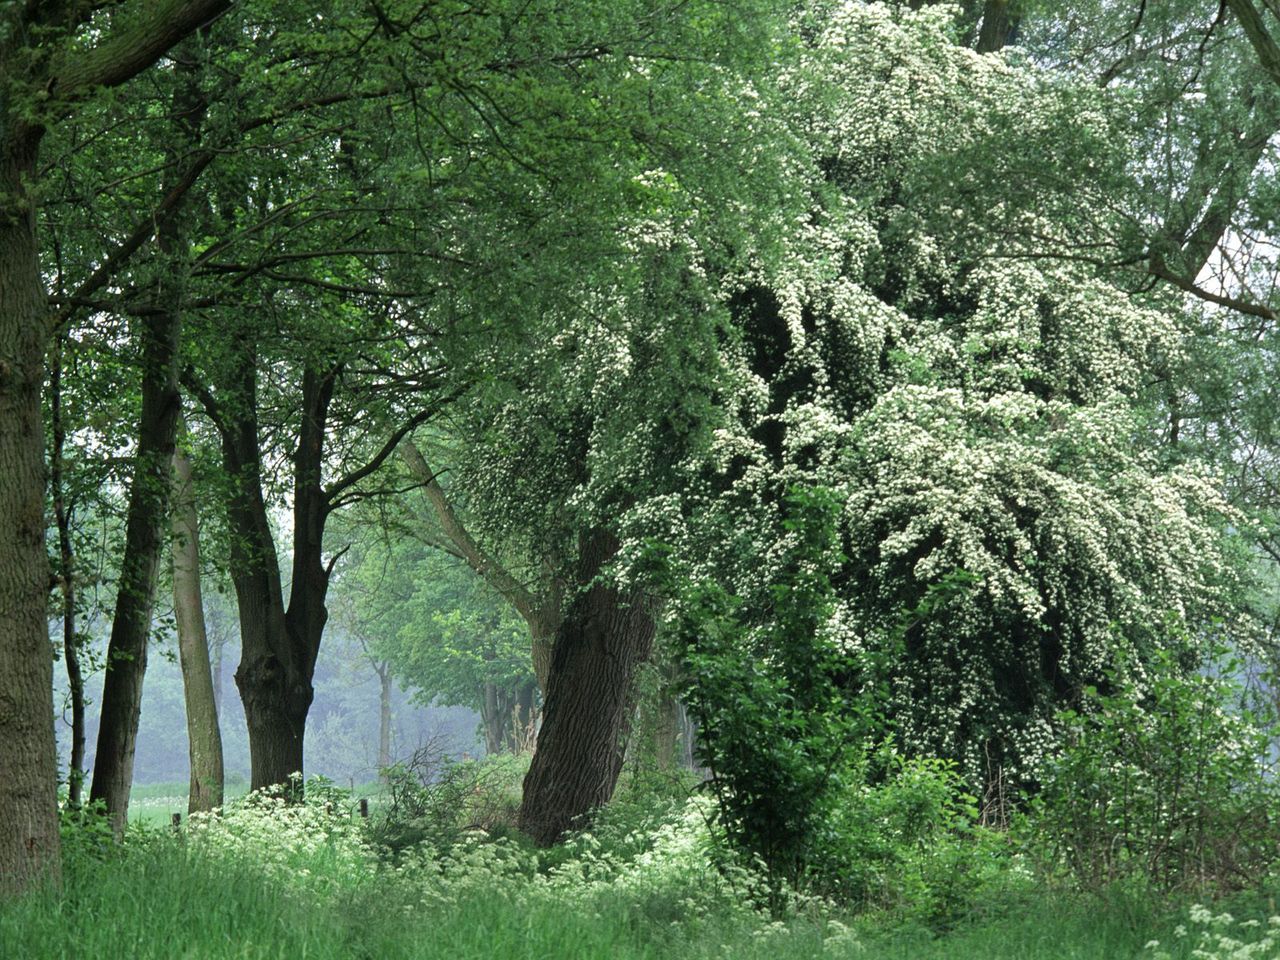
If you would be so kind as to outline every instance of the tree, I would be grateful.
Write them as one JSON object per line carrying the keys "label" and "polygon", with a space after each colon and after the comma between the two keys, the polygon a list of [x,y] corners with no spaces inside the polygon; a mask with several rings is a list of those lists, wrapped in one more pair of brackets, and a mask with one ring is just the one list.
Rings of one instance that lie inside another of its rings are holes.
{"label": "tree", "polygon": [[45,354],[52,331],[45,308],[36,227],[39,146],[43,135],[97,89],[121,85],[143,71],[190,32],[228,8],[229,0],[167,0],[158,4],[124,3],[88,31],[92,5],[55,3],[11,5],[0,14],[0,80],[6,88],[0,103],[0,127],[5,133],[0,176],[0,344],[0,463],[8,480],[0,492],[0,512],[6,519],[0,542],[0,701],[7,705],[0,717],[0,764],[7,772],[0,794],[0,893],[19,892],[44,874],[57,875],[58,843],[50,665],[44,612],[49,581],[44,546],[44,462],[40,404]]}
{"label": "tree", "polygon": [[409,471],[423,486],[423,492],[450,552],[456,552],[476,574],[503,597],[525,621],[529,631],[532,669],[542,696],[546,696],[554,640],[561,617],[563,583],[555,572],[556,564],[554,557],[535,558],[533,564],[540,570],[530,578],[518,578],[479,544],[463,522],[458,511],[415,444],[408,442],[400,452]]}
{"label": "tree", "polygon": [[[165,279],[157,285],[155,302],[138,318],[141,349],[141,401],[120,577],[107,656],[101,715],[90,799],[102,801],[118,835],[125,826],[151,622],[173,486],[172,473],[181,408],[178,380],[185,292],[184,265],[174,258],[185,250],[181,204],[171,207],[155,225],[157,250],[170,264]],[[172,99],[173,131],[165,162],[170,170],[161,181],[161,196],[171,195],[199,163],[200,130],[209,102],[200,87],[200,64],[209,54],[198,45],[183,45],[175,58],[177,79]],[[204,650],[202,636],[192,642]],[[188,629],[193,623],[186,607]]]}
{"label": "tree", "polygon": [[182,673],[187,723],[190,769],[188,813],[208,811],[222,806],[224,778],[222,745],[202,599],[198,517],[194,495],[191,463],[184,451],[177,449],[174,455],[174,477],[172,535],[174,609]]}
{"label": "tree", "polygon": [[[504,599],[456,558],[417,538],[418,525],[412,521],[377,538],[357,537],[336,574],[333,603],[342,629],[354,635],[387,689],[394,676],[422,703],[467,706],[481,714],[486,751],[492,754],[515,749],[534,722],[535,681],[524,631]],[[344,532],[355,538],[358,528],[347,527]]]}
{"label": "tree", "polygon": [[[745,291],[735,304],[751,370],[768,384],[768,403],[723,445],[743,460],[730,469],[732,501],[772,508],[781,483],[806,481],[838,490],[845,499],[840,605],[829,627],[833,641],[854,649],[880,649],[893,642],[902,611],[916,609],[931,589],[960,570],[980,580],[911,626],[892,674],[890,712],[899,742],[914,752],[955,758],[975,785],[1001,764],[1024,774],[1052,739],[1052,713],[1104,676],[1123,650],[1135,666],[1172,641],[1161,625],[1170,611],[1207,632],[1240,584],[1229,535],[1231,511],[1199,464],[1162,464],[1158,436],[1143,429],[1153,398],[1148,385],[1183,349],[1172,301],[1124,295],[1102,265],[1044,255],[1043,238],[1070,235],[1077,247],[1104,246],[1121,232],[1122,218],[1107,214],[1112,172],[1128,159],[1095,94],[1077,87],[1045,85],[994,58],[979,58],[944,41],[946,23],[930,10],[894,23],[881,9],[850,5],[816,29],[804,106],[818,168],[843,199],[827,197],[802,274],[787,264],[764,265],[777,278]],[[738,566],[732,583],[763,606],[768,573]],[[825,275],[815,267],[824,249],[842,250],[836,269]],[[749,512],[735,506],[728,527],[750,530]],[[1063,112],[1078,118],[1069,141],[1057,136]],[[769,543],[777,524],[770,520],[755,544]]]}

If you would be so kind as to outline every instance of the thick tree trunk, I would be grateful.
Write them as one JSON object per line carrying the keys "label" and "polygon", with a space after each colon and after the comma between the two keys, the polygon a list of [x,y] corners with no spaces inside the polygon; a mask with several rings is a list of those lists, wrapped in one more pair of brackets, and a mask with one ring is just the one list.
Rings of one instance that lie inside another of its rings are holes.
{"label": "thick tree trunk", "polygon": [[200,577],[199,526],[192,482],[192,467],[184,452],[177,450],[174,455],[173,552],[173,596],[186,709],[190,768],[188,813],[208,811],[222,806],[224,798],[224,773],[223,754],[205,625]]}
{"label": "thick tree trunk", "polygon": [[251,787],[255,790],[288,784],[292,775],[302,773],[305,721],[313,696],[309,672],[304,671],[294,655],[286,620],[276,552],[261,491],[256,419],[241,425],[241,449],[249,463],[237,474],[228,510],[232,535],[232,577],[237,596],[243,657],[234,677],[245,709],[251,760]]}
{"label": "thick tree trunk", "polygon": [[72,713],[71,747],[68,768],[68,802],[71,807],[80,807],[84,780],[85,722],[85,699],[83,678],[79,658],[74,557],[71,535],[72,509],[67,500],[64,455],[66,433],[62,407],[62,348],[65,337],[59,334],[50,366],[50,404],[52,419],[53,447],[50,465],[54,512],[59,542],[59,575],[63,604],[63,655],[67,674]]}
{"label": "thick tree trunk", "polygon": [[305,724],[313,696],[312,677],[327,616],[325,601],[331,568],[322,560],[322,539],[330,504],[320,484],[324,433],[337,370],[304,372],[302,421],[294,463],[293,557],[290,602],[285,610],[277,555],[263,498],[256,401],[256,355],[251,341],[245,341],[238,363],[238,378],[226,391],[232,395],[224,412],[211,395],[202,397],[221,432],[225,465],[233,480],[226,505],[232,537],[232,578],[237,594],[243,656],[235,677],[245,709],[251,758],[251,785],[254,790],[283,786],[302,774]]}
{"label": "thick tree trunk", "polygon": [[977,52],[984,53],[997,52],[1016,40],[1022,15],[1021,4],[1015,0],[986,0],[976,47]]}
{"label": "thick tree trunk", "polygon": [[0,897],[21,892],[43,878],[58,878],[60,851],[57,805],[57,761],[53,722],[52,665],[46,617],[50,573],[45,543],[44,492],[44,432],[41,398],[48,330],[38,263],[34,202],[28,190],[34,175],[38,137],[0,113],[0,125],[7,133],[0,143],[0,478],[0,674]]}
{"label": "thick tree trunk", "polygon": [[649,657],[656,626],[646,597],[635,591],[619,592],[615,587],[594,580],[619,547],[616,538],[601,529],[584,535],[580,545],[577,581],[583,588],[572,601],[560,627],[553,652],[542,726],[523,792],[518,825],[540,845],[552,844],[569,829],[583,825],[591,812],[611,798],[623,760],[636,668]]}
{"label": "thick tree trunk", "polygon": [[548,622],[544,622],[544,617],[529,621],[531,633],[531,649],[532,667],[539,690],[545,702],[551,665],[552,654],[558,622],[545,618]]}

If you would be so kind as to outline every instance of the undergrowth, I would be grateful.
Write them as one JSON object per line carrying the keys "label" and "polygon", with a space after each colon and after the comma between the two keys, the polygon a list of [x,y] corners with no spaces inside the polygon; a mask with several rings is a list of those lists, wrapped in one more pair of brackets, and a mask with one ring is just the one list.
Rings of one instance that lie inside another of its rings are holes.
{"label": "undergrowth", "polygon": [[[350,796],[329,786],[313,786],[301,806],[258,795],[233,803],[219,815],[193,818],[183,830],[135,828],[121,846],[89,815],[67,820],[63,890],[45,890],[0,907],[0,957],[9,958],[438,958],[837,958],[1117,958],[1250,960],[1275,956],[1266,896],[1236,902],[1229,922],[1224,907],[1185,909],[1128,885],[1086,895],[1043,888],[1006,848],[981,848],[985,873],[966,868],[959,880],[969,891],[947,911],[917,909],[911,901],[924,886],[941,883],[963,835],[948,840],[915,824],[907,849],[880,856],[883,880],[897,872],[901,896],[853,908],[793,893],[780,917],[758,907],[767,881],[758,869],[731,856],[714,826],[709,798],[636,780],[600,815],[594,828],[549,851],[537,851],[518,837],[462,823],[476,808],[459,807],[454,829],[392,850],[377,839],[386,835],[389,806],[368,825],[355,816]],[[903,808],[909,792],[926,801],[930,786],[916,770],[879,812],[905,829],[903,817],[928,815],[931,803]]]}

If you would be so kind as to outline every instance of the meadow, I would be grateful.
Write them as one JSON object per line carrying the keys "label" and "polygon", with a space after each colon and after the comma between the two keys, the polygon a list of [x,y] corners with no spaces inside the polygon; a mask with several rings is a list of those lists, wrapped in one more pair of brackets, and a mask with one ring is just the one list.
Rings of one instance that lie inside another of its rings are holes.
{"label": "meadow", "polygon": [[[793,893],[781,904],[766,905],[764,876],[728,852],[716,830],[707,797],[639,782],[626,784],[594,828],[551,850],[536,850],[501,822],[512,779],[508,776],[487,797],[473,796],[442,820],[438,808],[407,809],[402,796],[382,795],[369,820],[360,819],[354,794],[315,784],[301,806],[258,795],[231,801],[221,813],[188,818],[179,832],[168,827],[167,811],[177,797],[154,788],[145,792],[124,843],[115,842],[103,822],[84,815],[64,818],[64,887],[40,890],[0,908],[0,955],[6,958],[200,958],[346,960],[354,958],[774,958],[854,957],[869,960],[1113,960],[1117,958],[1259,960],[1280,956],[1280,920],[1275,915],[1274,887],[1262,884],[1210,907],[1125,882],[1085,892],[1052,881],[1007,837],[998,847],[969,835],[881,861],[880,903],[843,904]],[[978,871],[968,854],[984,860]]]}

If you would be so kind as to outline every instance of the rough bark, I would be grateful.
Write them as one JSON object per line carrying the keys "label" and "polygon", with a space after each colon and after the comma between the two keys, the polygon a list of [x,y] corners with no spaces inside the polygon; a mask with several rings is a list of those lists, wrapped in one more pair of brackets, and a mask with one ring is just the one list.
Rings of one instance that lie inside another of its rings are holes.
{"label": "rough bark", "polygon": [[[100,34],[92,49],[63,41],[43,27],[57,20],[73,34],[96,7],[91,4],[4,4],[0,14],[0,471],[0,602],[0,896],[20,892],[43,877],[58,878],[60,849],[56,802],[56,745],[53,728],[52,673],[45,616],[49,578],[44,525],[44,435],[41,410],[44,356],[51,333],[39,267],[34,194],[37,151],[44,125],[70,112],[74,103],[99,87],[120,85],[150,66],[185,34],[229,8],[230,0],[169,0],[151,5],[142,17],[121,16],[128,29]],[[126,13],[140,13],[143,5],[135,2]]]}
{"label": "rough bark", "polygon": [[0,125],[12,133],[0,142],[0,474],[5,482],[0,483],[0,897],[18,893],[44,878],[58,878],[60,851],[57,806],[57,764],[53,722],[52,666],[45,614],[50,574],[45,544],[44,497],[44,427],[40,399],[48,334],[38,262],[34,202],[28,191],[35,169],[38,136],[19,136],[0,105]]}
{"label": "rough bark", "polygon": [[174,454],[173,530],[173,596],[186,711],[190,768],[188,813],[208,811],[222,806],[224,797],[224,771],[222,746],[204,616],[200,576],[199,529],[190,461],[180,449]]}
{"label": "rough bark", "polygon": [[646,597],[636,591],[622,591],[596,579],[619,547],[615,537],[599,528],[584,535],[580,542],[577,581],[581,588],[567,610],[556,637],[541,730],[524,787],[518,825],[539,844],[548,846],[573,827],[584,825],[591,812],[610,799],[623,763],[625,739],[633,706],[632,689],[637,668],[650,654],[656,626]]}
{"label": "rough bark", "polygon": [[549,677],[556,630],[559,619],[558,615],[553,618],[544,618],[530,623],[532,667],[538,688],[545,702]]}

